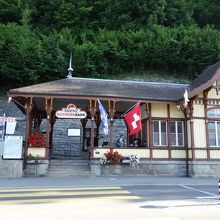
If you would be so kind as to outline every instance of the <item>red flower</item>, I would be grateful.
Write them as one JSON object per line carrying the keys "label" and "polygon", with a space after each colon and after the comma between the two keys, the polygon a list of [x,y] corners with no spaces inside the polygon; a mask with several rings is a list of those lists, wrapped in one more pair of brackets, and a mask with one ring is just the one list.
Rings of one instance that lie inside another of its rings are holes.
{"label": "red flower", "polygon": [[118,164],[123,158],[123,156],[116,151],[114,152],[109,151],[105,153],[104,154],[108,161],[109,161],[114,164]]}
{"label": "red flower", "polygon": [[30,137],[29,137],[27,142],[29,146],[34,147],[46,147],[45,139],[44,135],[40,132],[35,131],[35,132],[32,133]]}

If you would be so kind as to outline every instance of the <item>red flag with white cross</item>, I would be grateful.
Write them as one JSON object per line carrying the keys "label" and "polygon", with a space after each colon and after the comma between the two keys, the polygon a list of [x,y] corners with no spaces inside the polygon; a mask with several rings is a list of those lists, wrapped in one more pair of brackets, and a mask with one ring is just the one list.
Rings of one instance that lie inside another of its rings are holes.
{"label": "red flag with white cross", "polygon": [[129,136],[137,133],[141,130],[141,114],[140,101],[133,109],[124,115],[125,120],[127,125],[129,129]]}

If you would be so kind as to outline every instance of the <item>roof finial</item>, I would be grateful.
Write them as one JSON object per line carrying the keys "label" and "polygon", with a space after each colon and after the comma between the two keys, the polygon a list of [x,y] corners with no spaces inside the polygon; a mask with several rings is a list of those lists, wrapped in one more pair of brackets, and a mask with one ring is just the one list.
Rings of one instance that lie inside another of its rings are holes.
{"label": "roof finial", "polygon": [[72,74],[73,70],[72,65],[72,54],[71,52],[69,65],[67,78],[72,78]]}

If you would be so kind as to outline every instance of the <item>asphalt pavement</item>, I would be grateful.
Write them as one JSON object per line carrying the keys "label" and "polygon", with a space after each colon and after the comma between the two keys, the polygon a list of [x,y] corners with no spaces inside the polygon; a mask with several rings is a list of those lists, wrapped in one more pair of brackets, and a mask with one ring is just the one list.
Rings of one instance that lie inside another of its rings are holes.
{"label": "asphalt pavement", "polygon": [[136,185],[181,185],[179,184],[188,185],[212,185],[217,187],[219,179],[215,178],[201,178],[179,177],[165,177],[159,176],[161,177],[149,176],[145,177],[141,176],[133,177],[135,176],[129,177],[107,176],[109,177],[76,177],[66,178],[34,177],[12,178],[0,178],[0,188],[15,187],[54,187],[59,186],[63,187],[74,186],[87,186],[89,185],[94,186],[119,185],[121,186]]}
{"label": "asphalt pavement", "polygon": [[65,178],[30,177],[9,179],[0,178],[0,206],[1,220],[29,220],[31,215],[31,220],[40,219],[54,220],[65,218],[65,220],[70,219],[110,220],[114,219],[139,220],[145,219],[160,220],[186,220],[184,219],[205,220],[209,218],[213,220],[219,220],[220,212],[220,203],[218,191],[218,184],[219,180],[215,178],[198,178],[176,177],[118,177],[113,176],[109,177],[93,177],[85,178],[81,177]]}

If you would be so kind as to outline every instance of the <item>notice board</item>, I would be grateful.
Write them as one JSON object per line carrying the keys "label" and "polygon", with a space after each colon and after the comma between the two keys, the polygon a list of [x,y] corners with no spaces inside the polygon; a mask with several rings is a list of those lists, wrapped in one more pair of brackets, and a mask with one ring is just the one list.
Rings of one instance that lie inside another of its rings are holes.
{"label": "notice board", "polygon": [[21,159],[22,157],[22,151],[23,137],[21,136],[5,136],[4,146],[3,157],[5,159]]}

